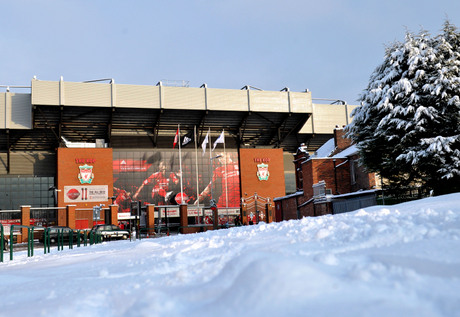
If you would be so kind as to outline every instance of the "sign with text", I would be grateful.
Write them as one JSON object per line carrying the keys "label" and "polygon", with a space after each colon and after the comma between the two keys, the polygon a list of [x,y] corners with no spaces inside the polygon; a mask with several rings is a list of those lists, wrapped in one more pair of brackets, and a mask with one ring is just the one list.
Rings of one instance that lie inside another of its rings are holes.
{"label": "sign with text", "polygon": [[108,198],[108,185],[89,185],[87,186],[64,186],[64,203],[90,202],[107,202]]}

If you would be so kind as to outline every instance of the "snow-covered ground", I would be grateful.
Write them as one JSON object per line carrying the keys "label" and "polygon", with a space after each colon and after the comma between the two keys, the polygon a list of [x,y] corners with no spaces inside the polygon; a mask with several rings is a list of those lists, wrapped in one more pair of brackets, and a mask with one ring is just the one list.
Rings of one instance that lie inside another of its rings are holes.
{"label": "snow-covered ground", "polygon": [[35,250],[35,256],[28,258],[26,252],[15,253],[13,262],[7,258],[0,266],[0,316],[418,316],[460,316],[460,193],[392,206],[376,206],[345,214],[242,227],[190,235],[182,235],[136,241],[119,241],[61,251],[52,250],[51,254],[43,255],[43,251]]}

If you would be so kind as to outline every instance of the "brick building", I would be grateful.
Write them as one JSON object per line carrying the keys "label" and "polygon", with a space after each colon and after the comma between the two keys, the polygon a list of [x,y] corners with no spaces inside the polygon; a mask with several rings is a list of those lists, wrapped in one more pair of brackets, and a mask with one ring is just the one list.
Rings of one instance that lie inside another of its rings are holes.
{"label": "brick building", "polygon": [[375,174],[366,172],[358,164],[359,155],[356,146],[351,144],[351,140],[345,137],[343,129],[338,128],[334,129],[334,137],[327,142],[311,156],[305,145],[300,146],[294,156],[296,183],[296,193],[275,199],[277,220],[299,219],[306,216],[317,216],[345,212],[375,204],[375,199],[377,191]]}

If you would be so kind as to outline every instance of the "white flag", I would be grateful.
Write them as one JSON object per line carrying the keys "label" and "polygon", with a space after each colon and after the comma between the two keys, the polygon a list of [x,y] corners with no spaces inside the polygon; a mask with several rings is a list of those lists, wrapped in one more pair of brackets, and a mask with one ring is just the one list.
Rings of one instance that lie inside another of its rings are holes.
{"label": "white flag", "polygon": [[212,150],[213,152],[215,148],[218,143],[225,143],[224,132],[223,130],[221,134],[218,138],[217,138],[213,144],[213,148]]}
{"label": "white flag", "polygon": [[205,154],[207,145],[209,141],[208,142],[209,138],[209,130],[208,132],[201,146],[202,146],[203,150],[203,155]]}

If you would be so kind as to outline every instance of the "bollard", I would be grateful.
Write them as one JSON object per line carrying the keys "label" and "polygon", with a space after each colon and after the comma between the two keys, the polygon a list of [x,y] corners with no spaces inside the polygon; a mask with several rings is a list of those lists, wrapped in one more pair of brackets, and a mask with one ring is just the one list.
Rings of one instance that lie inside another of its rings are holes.
{"label": "bollard", "polygon": [[0,234],[1,238],[0,245],[1,249],[0,254],[0,262],[3,262],[3,258],[4,244],[4,229],[2,224],[0,224]]}
{"label": "bollard", "polygon": [[14,260],[13,259],[13,241],[14,243],[13,238],[14,238],[13,233],[14,229],[14,225],[11,225],[10,230],[10,261]]}
{"label": "bollard", "polygon": [[30,257],[32,257],[34,253],[34,246],[33,242],[34,238],[33,230],[34,232],[34,228],[33,226],[29,228],[28,229],[28,253]]}

